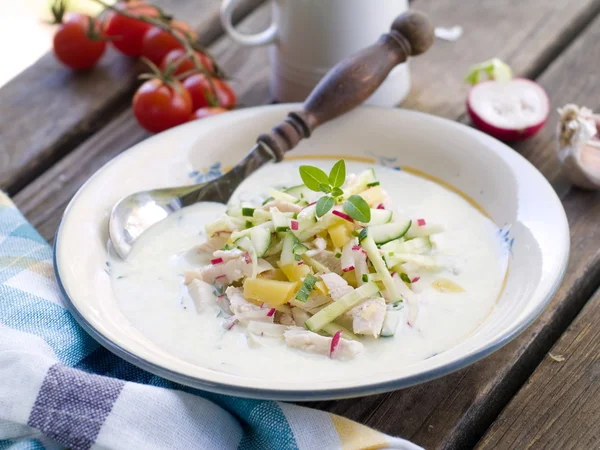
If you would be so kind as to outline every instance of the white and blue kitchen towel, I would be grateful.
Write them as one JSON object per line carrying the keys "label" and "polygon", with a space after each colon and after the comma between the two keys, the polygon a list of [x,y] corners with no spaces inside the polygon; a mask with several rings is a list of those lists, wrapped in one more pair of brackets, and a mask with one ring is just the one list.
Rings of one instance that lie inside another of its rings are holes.
{"label": "white and blue kitchen towel", "polygon": [[6,196],[0,192],[0,449],[179,449],[361,449],[390,448],[414,450],[421,448],[400,438],[394,438],[339,416],[290,404],[246,399],[209,393],[184,387],[148,373],[122,360],[99,345],[81,329],[63,305],[53,272],[51,248],[25,219]]}

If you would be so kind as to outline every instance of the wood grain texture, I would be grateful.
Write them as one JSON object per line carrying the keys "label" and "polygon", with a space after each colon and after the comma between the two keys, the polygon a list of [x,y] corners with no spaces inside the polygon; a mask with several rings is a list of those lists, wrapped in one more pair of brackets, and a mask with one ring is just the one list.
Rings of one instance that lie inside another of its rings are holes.
{"label": "wood grain texture", "polygon": [[[112,119],[130,103],[132,93],[138,84],[137,75],[146,69],[142,63],[119,54],[110,47],[95,70],[83,73],[75,73],[60,65],[52,54],[47,54],[3,87],[0,91],[0,189],[14,193]],[[218,11],[221,0],[160,0],[155,3],[198,28],[200,41],[204,46],[210,43],[223,33],[218,16]],[[245,0],[235,15],[237,20],[265,0]]]}
{"label": "wood grain texture", "polygon": [[600,290],[588,303],[517,395],[507,407],[478,445],[478,450],[491,449],[499,450],[526,449],[600,449],[600,347]]}
{"label": "wood grain texture", "polygon": [[[560,175],[554,145],[554,128],[558,118],[555,113],[540,135],[515,147],[520,153],[535,164],[552,183],[561,197],[569,220],[571,235],[571,258],[564,282],[549,307],[533,325],[509,345],[476,364],[451,375],[416,387],[379,396],[338,402],[326,402],[313,405],[339,413],[389,433],[409,438],[429,449],[438,448],[468,448],[472,447],[508,401],[525,381],[598,286],[600,280],[600,193],[585,192],[568,186]],[[550,94],[553,110],[569,101],[584,104],[598,110],[600,106],[600,92],[597,87],[596,61],[600,60],[600,17],[587,27],[578,39],[548,69],[538,80]]]}
{"label": "wood grain texture", "polygon": [[467,0],[458,2],[451,0],[417,0],[410,6],[428,14],[436,26],[446,26],[461,25],[464,30],[463,36],[456,42],[437,41],[427,53],[411,62],[412,84],[410,95],[401,106],[428,112],[455,120],[465,113],[464,102],[468,88],[463,79],[471,65],[497,56],[509,63],[517,76],[536,77],[554,58],[600,11],[600,0],[563,0],[541,1],[506,0]]}
{"label": "wood grain texture", "polygon": [[[130,107],[116,116],[110,123],[14,196],[14,200],[21,210],[46,239],[52,242],[64,209],[79,187],[97,170],[115,156],[150,135],[138,125],[132,113]],[[218,61],[233,78],[232,83],[240,102],[246,105],[255,105],[264,103],[268,98],[268,68],[266,48],[253,50],[249,59],[248,49],[235,44],[228,38],[223,38],[208,48]],[[270,18],[270,8],[265,5],[241,23],[240,30],[256,30],[268,25]]]}
{"label": "wood grain texture", "polygon": [[[535,324],[507,347],[471,367],[437,380],[401,391],[343,401],[311,403],[316,407],[346,416],[391,434],[406,437],[427,448],[468,448],[473,446],[530,374],[596,288],[600,279],[600,231],[596,225],[600,219],[600,195],[569,189],[558,175],[550,124],[541,135],[517,148],[550,178],[561,196],[570,221],[573,256],[564,282],[551,305]],[[514,0],[492,1],[465,0],[458,9],[454,0],[417,0],[414,7],[428,13],[436,25],[459,25],[465,26],[465,35],[458,43],[436,42],[431,52],[415,60],[412,67],[413,91],[406,103],[409,107],[456,119],[463,115],[466,90],[462,85],[462,78],[470,64],[498,55],[504,57],[519,74],[535,74],[548,65],[548,61],[598,10],[599,1],[570,1],[545,2],[522,2]],[[145,135],[126,112],[14,198],[35,225],[49,238],[53,235],[64,207],[77,188],[105,161]],[[584,102],[597,98],[587,106],[598,107],[597,94],[591,79],[596,71],[590,62],[599,60],[581,56],[583,49],[596,56],[598,21],[585,29],[575,44],[544,73],[540,80],[552,95],[555,106],[570,101]],[[267,102],[267,69],[265,49],[241,50],[237,46],[223,43],[219,59],[238,81],[243,103],[249,105]],[[575,69],[586,72],[586,77],[573,77]]]}

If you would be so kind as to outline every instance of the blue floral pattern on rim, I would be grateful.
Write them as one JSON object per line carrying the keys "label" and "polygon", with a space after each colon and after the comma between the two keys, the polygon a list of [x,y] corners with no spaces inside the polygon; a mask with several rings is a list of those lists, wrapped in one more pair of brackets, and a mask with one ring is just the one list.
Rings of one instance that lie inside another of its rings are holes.
{"label": "blue floral pattern on rim", "polygon": [[398,165],[397,164],[397,158],[395,157],[381,156],[374,153],[370,151],[367,151],[366,154],[373,157],[377,163],[378,164],[382,166],[390,168],[396,170],[402,170],[400,166]]}
{"label": "blue floral pattern on rim", "polygon": [[188,176],[194,184],[204,183],[215,179],[223,175],[221,162],[216,162],[207,169],[195,170],[189,173]]}
{"label": "blue floral pattern on rim", "polygon": [[515,238],[510,234],[511,229],[511,225],[507,224],[500,228],[499,227],[497,234],[506,251],[510,252],[512,256],[512,250]]}

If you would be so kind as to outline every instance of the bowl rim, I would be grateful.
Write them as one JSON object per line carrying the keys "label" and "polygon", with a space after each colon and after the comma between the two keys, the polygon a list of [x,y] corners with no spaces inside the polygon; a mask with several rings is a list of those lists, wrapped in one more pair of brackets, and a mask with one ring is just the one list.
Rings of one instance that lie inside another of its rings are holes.
{"label": "bowl rim", "polygon": [[[439,367],[435,367],[413,374],[390,380],[362,384],[350,387],[317,388],[305,389],[271,388],[262,388],[211,381],[185,374],[150,361],[138,356],[105,336],[82,314],[68,294],[61,275],[57,254],[61,239],[61,233],[65,219],[69,214],[83,191],[104,169],[113,164],[141,143],[156,136],[152,136],[136,144],[113,158],[96,171],[78,190],[65,209],[55,236],[53,248],[53,264],[57,282],[67,308],[81,327],[93,338],[107,349],[128,362],[142,369],[171,381],[190,387],[218,393],[256,399],[294,401],[308,401],[341,399],[381,393],[408,387],[444,376],[474,363],[496,351],[514,339],[534,322],[545,309],[562,283],[568,265],[570,249],[569,229],[566,215],[558,197],[546,178],[526,159],[508,146],[485,134],[455,121],[412,110],[394,109],[401,114],[410,114],[428,120],[437,121],[465,132],[501,145],[530,170],[537,172],[546,184],[550,194],[558,202],[566,227],[566,236],[563,235],[564,257],[554,281],[547,289],[538,305],[516,326],[511,327],[510,331],[499,338],[476,350],[463,355]],[[255,112],[260,113],[265,110],[298,108],[302,104],[288,104],[266,105],[244,109],[232,114]],[[362,106],[356,109],[385,110],[391,109],[372,106]],[[159,134],[163,135],[192,124],[188,123]],[[220,116],[202,120],[221,120]]]}

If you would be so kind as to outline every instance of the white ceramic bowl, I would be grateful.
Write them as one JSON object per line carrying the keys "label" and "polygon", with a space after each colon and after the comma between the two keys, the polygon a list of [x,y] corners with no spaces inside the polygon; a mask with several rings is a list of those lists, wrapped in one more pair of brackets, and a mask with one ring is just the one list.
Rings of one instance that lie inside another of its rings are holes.
{"label": "white ceramic bowl", "polygon": [[345,379],[323,382],[289,383],[284,380],[276,382],[222,373],[185,362],[162,350],[138,332],[120,312],[106,272],[107,222],[111,208],[117,200],[136,191],[191,183],[219,173],[221,167],[234,165],[251,147],[259,133],[267,131],[298,105],[278,105],[246,109],[187,124],[141,142],[106,165],[81,188],[68,207],[57,234],[55,258],[56,272],[68,304],[79,323],[102,344],[128,361],[160,376],[201,389],[242,396],[284,400],[310,400],[340,398],[393,390],[439,377],[477,361],[507,343],[521,332],[542,312],[561,282],[568,259],[569,229],[562,205],[547,181],[531,164],[507,146],[477,131],[457,123],[420,113],[396,109],[361,108],[319,129],[294,151],[294,155],[325,155],[361,158],[376,164],[416,168],[449,183],[478,202],[499,226],[511,224],[510,232],[505,236],[512,249],[506,287],[494,310],[480,327],[461,343],[445,352],[409,366],[400,373],[382,373],[367,380]]}

